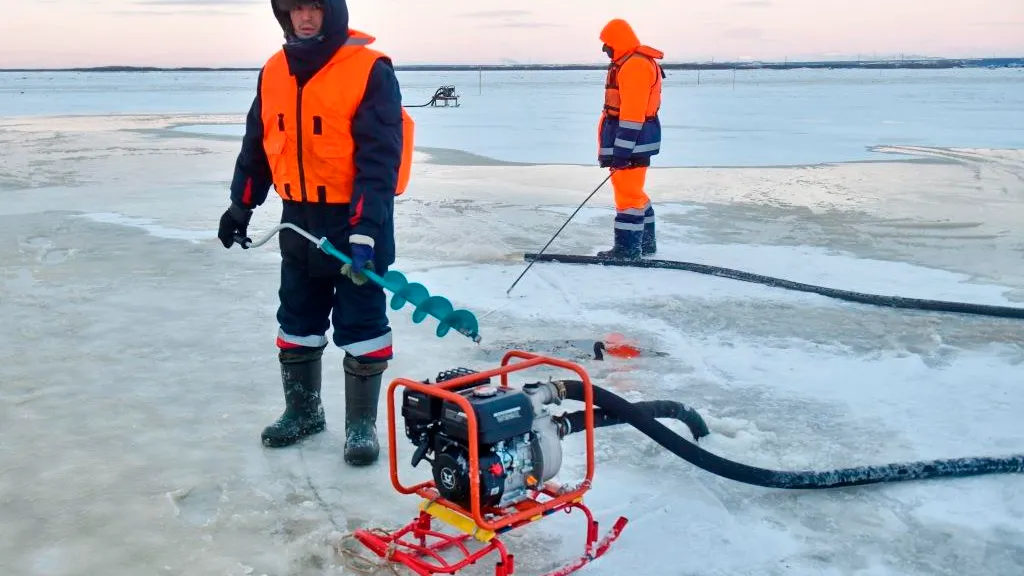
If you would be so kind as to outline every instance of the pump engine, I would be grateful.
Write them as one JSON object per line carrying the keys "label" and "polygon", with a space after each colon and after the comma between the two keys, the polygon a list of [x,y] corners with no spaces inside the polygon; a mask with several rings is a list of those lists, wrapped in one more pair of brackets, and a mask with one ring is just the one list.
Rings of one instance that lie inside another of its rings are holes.
{"label": "pump engine", "polygon": [[[549,404],[560,404],[566,392],[555,382],[525,384],[521,389],[492,385],[489,378],[482,378],[450,391],[465,397],[473,409],[477,421],[481,507],[506,507],[529,497],[529,493],[557,475],[562,465],[561,437],[558,420],[548,410]],[[407,438],[417,447],[411,461],[413,467],[425,460],[431,463],[434,482],[442,497],[466,509],[470,508],[469,428],[467,416],[455,402],[406,389],[403,394],[402,414]],[[435,384],[478,373],[462,367],[439,373]]]}

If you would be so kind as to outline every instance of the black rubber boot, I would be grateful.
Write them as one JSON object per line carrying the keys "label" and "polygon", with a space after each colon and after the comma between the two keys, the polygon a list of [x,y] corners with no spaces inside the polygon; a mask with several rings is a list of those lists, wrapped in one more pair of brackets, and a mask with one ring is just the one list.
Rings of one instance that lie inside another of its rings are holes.
{"label": "black rubber boot", "polygon": [[327,427],[321,400],[321,373],[323,348],[304,348],[299,351],[282,351],[279,355],[286,408],[282,415],[272,424],[264,429],[261,436],[264,446],[273,448],[289,446],[308,436],[324,431]]}
{"label": "black rubber boot", "polygon": [[598,252],[596,256],[600,258],[616,259],[637,260],[641,258],[642,251],[641,246],[643,233],[642,230],[625,230],[616,228],[614,231],[614,244],[611,250]]}
{"label": "black rubber boot", "polygon": [[655,227],[655,215],[653,207],[648,207],[645,213],[644,228],[641,247],[643,256],[647,256],[655,254],[657,250]]}
{"label": "black rubber boot", "polygon": [[388,362],[361,363],[354,357],[347,354],[343,363],[345,374],[345,416],[346,438],[344,449],[344,457],[346,462],[354,466],[365,466],[375,462],[379,455],[379,443],[376,431],[377,409],[383,374]]}

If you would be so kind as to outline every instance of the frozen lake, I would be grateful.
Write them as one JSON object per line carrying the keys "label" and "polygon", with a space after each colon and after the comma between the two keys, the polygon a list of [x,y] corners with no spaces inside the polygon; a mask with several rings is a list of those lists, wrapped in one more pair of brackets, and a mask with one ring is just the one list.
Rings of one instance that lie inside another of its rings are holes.
{"label": "frozen lake", "polygon": [[[419,501],[393,491],[386,463],[354,470],[343,463],[342,354],[331,347],[324,357],[326,432],[291,449],[264,449],[258,431],[279,415],[282,403],[275,343],[279,256],[275,240],[256,250],[224,250],[215,237],[238,147],[237,126],[251,98],[255,74],[0,74],[0,573],[22,576],[107,575],[348,576],[334,545],[354,528],[395,528],[413,519]],[[390,312],[397,354],[384,377],[431,378],[452,367],[490,369],[513,347],[581,363],[597,384],[632,400],[671,399],[696,407],[712,432],[700,445],[723,458],[772,469],[817,470],[905,461],[1024,453],[1023,330],[1021,320],[878,308],[700,274],[537,263],[509,297],[505,291],[523,269],[522,253],[539,249],[603,177],[591,157],[602,75],[594,73],[486,74],[480,95],[476,74],[401,74],[407,101],[422,102],[442,83],[454,83],[466,97],[460,109],[417,109],[419,146],[409,191],[395,202],[399,270],[480,317],[482,344],[454,334],[437,339],[434,320],[413,324],[410,307]],[[941,72],[745,72],[708,74],[672,73],[666,110],[669,146],[661,165],[700,166],[652,169],[648,187],[658,213],[659,255],[862,292],[1024,307],[1024,88],[1022,71],[958,70]],[[1006,475],[813,491],[778,491],[725,480],[677,458],[632,429],[617,426],[597,433],[597,474],[587,500],[605,529],[622,513],[631,521],[609,553],[579,576],[632,574],[734,576],[1007,576],[1024,574],[1024,476]],[[519,576],[538,574],[577,557],[583,542],[580,517],[556,515],[509,537]],[[611,243],[612,192],[605,186],[548,251],[591,254]],[[624,334],[645,352],[637,359],[593,361],[589,344],[612,333]],[[273,194],[254,215],[249,235],[259,237],[278,221],[281,201]],[[581,437],[568,436],[561,481],[572,483],[582,474]],[[402,479],[425,478],[425,468],[409,469],[411,446],[399,435]],[[494,574],[483,563],[464,576]]]}
{"label": "frozen lake", "polygon": [[[932,71],[908,70],[793,70],[703,71],[698,85],[697,71],[668,71],[662,120],[665,131],[663,152],[656,160],[657,166],[760,166],[806,164],[883,158],[868,149],[877,145],[1024,148],[1024,69],[963,69]],[[604,74],[598,71],[484,72],[482,76],[475,72],[399,72],[405,104],[424,104],[440,84],[454,84],[463,98],[459,109],[411,109],[418,126],[417,143],[421,147],[459,149],[502,161],[547,164],[594,164],[597,119],[602,104]],[[0,116],[71,114],[245,114],[255,91],[256,72],[214,73],[0,73]],[[242,126],[181,126],[181,130],[239,136]]]}

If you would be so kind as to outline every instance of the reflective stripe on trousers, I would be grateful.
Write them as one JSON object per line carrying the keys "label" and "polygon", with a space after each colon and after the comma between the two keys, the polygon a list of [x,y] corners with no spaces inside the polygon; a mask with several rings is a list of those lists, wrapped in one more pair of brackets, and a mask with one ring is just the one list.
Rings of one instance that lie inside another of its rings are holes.
{"label": "reflective stripe on trousers", "polygon": [[318,348],[328,345],[328,340],[325,335],[298,336],[289,334],[279,328],[277,339],[277,346],[282,349],[299,347]]}
{"label": "reflective stripe on trousers", "polygon": [[378,337],[362,341],[345,344],[339,346],[349,354],[356,357],[363,358],[390,359],[392,356],[392,342],[393,344],[392,332],[390,331]]}
{"label": "reflective stripe on trousers", "polygon": [[[391,359],[393,352],[393,343],[392,332],[390,331],[380,336],[362,341],[345,344],[339,346],[349,354],[356,357],[366,359]],[[276,343],[279,348],[285,350],[298,347],[317,348],[325,347],[329,342],[325,335],[298,336],[289,334],[279,329]]]}

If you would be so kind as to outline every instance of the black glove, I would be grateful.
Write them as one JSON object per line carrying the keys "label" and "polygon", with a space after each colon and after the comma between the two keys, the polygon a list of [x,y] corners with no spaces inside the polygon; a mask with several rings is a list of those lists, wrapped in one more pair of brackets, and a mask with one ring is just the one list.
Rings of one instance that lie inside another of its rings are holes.
{"label": "black glove", "polygon": [[232,203],[222,216],[219,223],[218,237],[221,241],[225,248],[230,248],[234,242],[236,235],[248,241],[246,234],[248,224],[251,218],[253,211]]}
{"label": "black glove", "polygon": [[609,167],[613,170],[620,170],[627,169],[631,167],[631,160],[627,157],[614,156],[609,163]]}

